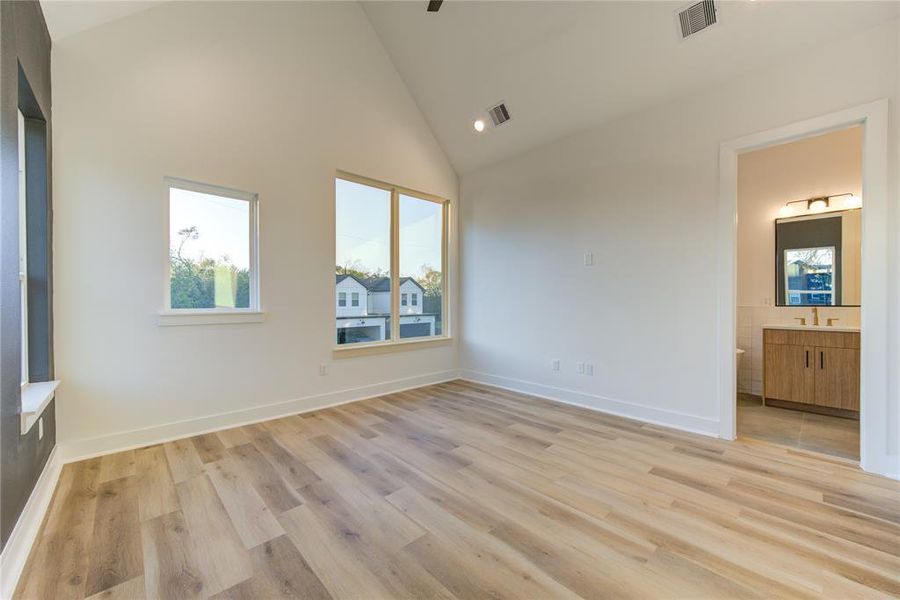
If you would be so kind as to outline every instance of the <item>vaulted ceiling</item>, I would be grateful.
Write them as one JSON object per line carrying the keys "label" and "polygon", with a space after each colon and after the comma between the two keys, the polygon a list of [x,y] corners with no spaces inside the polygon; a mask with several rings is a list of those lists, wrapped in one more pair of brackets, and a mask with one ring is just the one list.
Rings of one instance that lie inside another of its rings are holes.
{"label": "vaulted ceiling", "polygon": [[[900,2],[836,1],[717,1],[718,24],[683,41],[678,32],[676,13],[688,3],[680,1],[480,1],[446,0],[438,13],[426,12],[427,0],[362,1],[363,9],[456,170],[465,173],[583,129],[726,82],[730,78],[777,62],[780,56],[859,31],[900,16]],[[162,3],[158,0],[111,1],[41,0],[52,38],[58,39]],[[513,119],[499,128],[477,134],[471,125],[475,119],[486,118],[486,109],[498,101],[506,102]]]}
{"label": "vaulted ceiling", "polygon": [[[790,2],[770,0],[751,2],[718,2],[718,24],[683,41],[679,35],[675,15],[687,2],[634,1],[624,2],[473,2],[446,0],[438,13],[427,13],[423,1],[364,2],[362,6],[458,173],[464,173],[585,128],[716,85],[745,72],[772,64],[785,54],[898,17],[898,2]],[[497,129],[478,134],[471,125],[492,104],[502,100],[507,104],[513,119]]]}
{"label": "vaulted ceiling", "polygon": [[132,0],[128,1],[104,0],[41,0],[41,4],[52,40],[56,40],[141,11],[159,4],[164,0]]}

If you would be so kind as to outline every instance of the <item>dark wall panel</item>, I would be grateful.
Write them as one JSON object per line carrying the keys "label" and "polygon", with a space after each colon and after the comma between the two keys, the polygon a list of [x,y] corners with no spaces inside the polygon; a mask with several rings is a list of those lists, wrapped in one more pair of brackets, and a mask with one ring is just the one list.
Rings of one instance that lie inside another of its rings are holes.
{"label": "dark wall panel", "polygon": [[[54,403],[43,414],[44,436],[38,440],[38,426],[33,427],[26,436],[20,435],[20,393],[21,353],[20,306],[18,276],[18,212],[17,115],[20,91],[20,72],[26,78],[38,110],[46,123],[46,152],[48,167],[46,186],[46,217],[49,221],[51,197],[49,167],[51,163],[50,142],[52,133],[50,67],[50,38],[39,4],[31,0],[18,2],[0,2],[0,168],[2,172],[0,179],[0,333],[0,416],[0,531],[4,547],[55,443],[56,435]],[[46,310],[51,311],[50,269],[50,232],[47,228],[45,262],[41,267],[46,275],[43,291]],[[39,369],[41,378],[52,378],[52,343],[44,359],[44,366]],[[45,325],[46,331],[41,335],[52,335],[52,328]]]}
{"label": "dark wall panel", "polygon": [[843,279],[841,271],[842,261],[842,218],[838,213],[836,216],[812,219],[776,221],[776,305],[785,307],[784,250],[789,249],[810,248],[830,246],[835,246],[834,268],[838,284],[834,289],[836,306],[842,305],[842,283]]}

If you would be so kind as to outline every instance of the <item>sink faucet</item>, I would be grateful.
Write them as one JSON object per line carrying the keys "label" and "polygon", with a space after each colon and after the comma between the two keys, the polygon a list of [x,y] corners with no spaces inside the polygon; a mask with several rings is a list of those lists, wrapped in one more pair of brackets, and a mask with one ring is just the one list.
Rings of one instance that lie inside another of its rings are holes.
{"label": "sink faucet", "polygon": [[813,306],[812,311],[813,309],[813,325],[815,326],[819,326],[820,324],[819,319],[818,306]]}

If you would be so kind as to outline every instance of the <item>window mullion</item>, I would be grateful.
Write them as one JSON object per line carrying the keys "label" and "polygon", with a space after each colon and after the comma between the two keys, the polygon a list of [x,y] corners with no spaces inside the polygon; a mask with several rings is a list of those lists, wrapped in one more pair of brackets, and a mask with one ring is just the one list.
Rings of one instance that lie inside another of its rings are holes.
{"label": "window mullion", "polygon": [[249,250],[249,263],[248,267],[249,287],[248,292],[249,306],[250,310],[259,310],[259,280],[258,241],[258,201],[250,201],[249,206],[249,234],[248,236],[250,245]]}
{"label": "window mullion", "polygon": [[399,336],[400,330],[400,310],[399,305],[400,301],[399,252],[399,192],[396,187],[391,189],[391,241],[390,245],[391,295],[391,341],[397,341],[401,338]]}
{"label": "window mullion", "polygon": [[[449,261],[449,202],[443,202],[442,206],[441,249],[441,305],[442,335],[446,336],[450,336],[450,320],[448,287]],[[424,293],[423,295],[423,310],[424,308]]]}

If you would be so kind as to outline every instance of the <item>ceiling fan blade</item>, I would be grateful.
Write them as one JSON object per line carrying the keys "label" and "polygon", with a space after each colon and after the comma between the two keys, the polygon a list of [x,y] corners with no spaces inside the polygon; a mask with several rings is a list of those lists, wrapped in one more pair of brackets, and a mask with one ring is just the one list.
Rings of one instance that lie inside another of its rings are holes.
{"label": "ceiling fan blade", "polygon": [[440,8],[442,4],[443,0],[429,0],[427,8],[427,12],[437,12]]}

